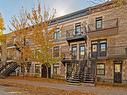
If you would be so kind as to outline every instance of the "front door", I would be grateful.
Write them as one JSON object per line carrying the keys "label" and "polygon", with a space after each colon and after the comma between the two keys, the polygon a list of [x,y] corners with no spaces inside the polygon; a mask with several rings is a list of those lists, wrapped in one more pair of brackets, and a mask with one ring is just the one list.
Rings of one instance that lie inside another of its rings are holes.
{"label": "front door", "polygon": [[122,83],[122,62],[114,62],[114,83]]}

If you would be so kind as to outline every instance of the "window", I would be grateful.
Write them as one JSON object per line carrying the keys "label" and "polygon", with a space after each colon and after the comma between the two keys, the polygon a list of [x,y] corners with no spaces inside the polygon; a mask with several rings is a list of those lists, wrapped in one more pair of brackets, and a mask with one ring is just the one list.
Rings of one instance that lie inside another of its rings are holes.
{"label": "window", "polygon": [[97,41],[92,41],[91,48],[91,56],[95,58],[100,57],[105,57],[107,53],[106,50],[107,52],[107,40],[95,40]]}
{"label": "window", "polygon": [[75,26],[75,35],[80,35],[81,33],[81,23],[76,23]]}
{"label": "window", "polygon": [[35,73],[40,73],[40,65],[39,64],[35,64]]}
{"label": "window", "polygon": [[58,75],[59,66],[58,62],[57,64],[54,64],[53,67],[53,73],[54,75]]}
{"label": "window", "polygon": [[99,63],[98,65],[97,63],[97,75],[105,75],[105,65],[103,63]]}
{"label": "window", "polygon": [[53,57],[59,57],[59,46],[57,46],[53,48]]}
{"label": "window", "polygon": [[106,51],[107,44],[106,40],[102,40],[104,41],[100,41],[100,51]]}
{"label": "window", "polygon": [[115,64],[115,72],[117,73],[121,72],[121,64]]}
{"label": "window", "polygon": [[77,59],[77,45],[72,45],[72,59]]}
{"label": "window", "polygon": [[96,41],[92,41],[92,52],[97,52],[97,46],[98,42]]}
{"label": "window", "polygon": [[85,44],[80,44],[79,47],[79,53],[80,59],[83,59],[85,56]]}
{"label": "window", "polygon": [[96,17],[96,29],[101,29],[102,27],[102,17],[98,17],[97,19]]}
{"label": "window", "polygon": [[61,32],[59,28],[57,28],[55,33],[54,34],[54,39],[59,39],[61,36]]}

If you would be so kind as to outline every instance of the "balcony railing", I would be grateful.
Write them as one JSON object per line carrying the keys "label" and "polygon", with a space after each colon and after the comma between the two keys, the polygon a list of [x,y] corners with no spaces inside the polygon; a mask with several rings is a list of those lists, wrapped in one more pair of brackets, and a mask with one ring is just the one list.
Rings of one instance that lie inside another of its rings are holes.
{"label": "balcony railing", "polygon": [[115,58],[120,57],[127,57],[127,46],[111,46],[113,47],[109,47],[107,52],[107,56],[110,58],[113,57],[117,57]]}
{"label": "balcony railing", "polygon": [[79,32],[80,33],[75,33],[78,32],[76,29],[74,29],[66,30],[66,37],[67,41],[73,40],[84,39],[85,39],[86,33],[86,28],[85,27],[81,27],[79,31]]}
{"label": "balcony railing", "polygon": [[7,60],[13,60],[13,56],[9,56],[8,55]]}
{"label": "balcony railing", "polygon": [[88,26],[88,32],[87,30],[88,34],[90,32],[94,32],[103,30],[108,29],[117,28],[118,26],[118,19],[110,19],[112,20],[102,21],[102,27],[101,28],[97,28],[96,25],[96,23],[90,24]]}
{"label": "balcony railing", "polygon": [[96,59],[101,58],[126,58],[127,56],[127,46],[111,46],[113,47],[108,47],[106,51],[92,52],[91,53],[91,58],[98,58]]}
{"label": "balcony railing", "polygon": [[14,44],[13,42],[8,42],[6,43],[7,47],[11,47],[15,45]]}

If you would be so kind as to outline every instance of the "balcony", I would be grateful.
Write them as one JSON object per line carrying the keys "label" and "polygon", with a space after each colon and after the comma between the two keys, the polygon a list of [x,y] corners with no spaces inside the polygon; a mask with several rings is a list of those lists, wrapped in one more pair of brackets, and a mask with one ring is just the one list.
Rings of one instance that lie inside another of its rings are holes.
{"label": "balcony", "polygon": [[87,29],[83,27],[81,28],[80,29],[80,33],[74,34],[76,33],[76,29],[74,29],[66,30],[66,40],[69,42],[80,41],[88,39],[87,38],[86,34],[85,36],[86,30]]}
{"label": "balcony", "polygon": [[118,19],[110,19],[112,20],[102,21],[102,27],[100,28],[96,28],[96,23],[90,24],[88,26],[88,31],[87,32],[89,37],[91,38],[102,37],[116,35],[118,34]]}
{"label": "balcony", "polygon": [[91,58],[100,59],[106,59],[119,58],[127,58],[127,46],[111,46],[113,47],[108,47],[106,51],[98,52],[92,52],[91,54]]}
{"label": "balcony", "polygon": [[6,43],[7,47],[8,48],[14,48],[15,47],[13,42],[8,42]]}
{"label": "balcony", "polygon": [[13,56],[7,56],[7,60],[13,60]]}
{"label": "balcony", "polygon": [[127,46],[111,46],[113,47],[109,47],[107,53],[108,51],[108,56],[107,54],[108,58],[127,58]]}

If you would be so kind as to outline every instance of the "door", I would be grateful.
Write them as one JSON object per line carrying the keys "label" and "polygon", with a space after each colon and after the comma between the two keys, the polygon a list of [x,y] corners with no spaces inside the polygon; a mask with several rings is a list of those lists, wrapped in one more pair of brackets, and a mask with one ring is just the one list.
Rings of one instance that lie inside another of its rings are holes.
{"label": "door", "polygon": [[42,65],[41,69],[41,71],[42,69],[41,74],[42,72],[41,77],[46,78],[47,78],[47,70],[45,65]]}
{"label": "door", "polygon": [[114,65],[114,83],[122,83],[122,62],[117,63],[119,62],[115,62]]}
{"label": "door", "polygon": [[[46,78],[47,78],[47,69],[45,65],[42,65],[41,69],[42,75],[41,73],[41,77]],[[51,78],[51,67],[48,67],[48,78]]]}

